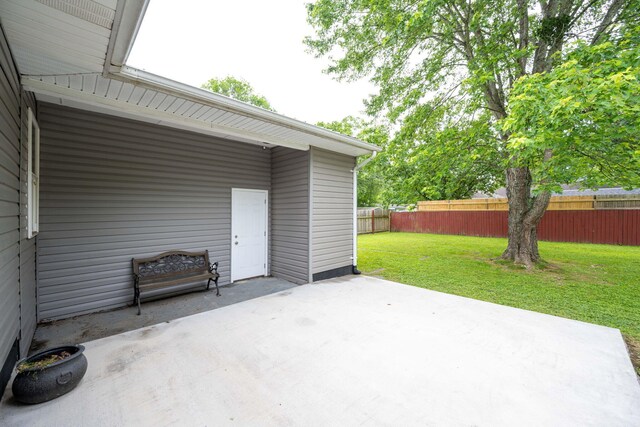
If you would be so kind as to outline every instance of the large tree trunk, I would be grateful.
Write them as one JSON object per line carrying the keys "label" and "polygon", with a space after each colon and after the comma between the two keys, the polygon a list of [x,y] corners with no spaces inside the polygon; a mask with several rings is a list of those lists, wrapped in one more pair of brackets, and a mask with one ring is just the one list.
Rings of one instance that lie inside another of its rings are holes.
{"label": "large tree trunk", "polygon": [[510,260],[530,268],[540,260],[537,237],[537,227],[548,205],[550,198],[550,192],[543,192],[535,197],[531,197],[531,175],[529,169],[525,167],[507,168],[506,185],[509,208],[508,219],[508,246],[502,255],[503,259]]}

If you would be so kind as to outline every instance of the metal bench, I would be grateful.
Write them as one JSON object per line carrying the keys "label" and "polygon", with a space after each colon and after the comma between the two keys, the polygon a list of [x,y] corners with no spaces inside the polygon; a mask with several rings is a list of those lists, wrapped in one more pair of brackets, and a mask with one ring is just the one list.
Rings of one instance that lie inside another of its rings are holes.
{"label": "metal bench", "polygon": [[132,261],[134,280],[134,305],[138,305],[138,316],[141,312],[140,304],[141,294],[146,292],[172,288],[176,285],[207,280],[206,290],[209,290],[212,280],[216,287],[216,295],[220,296],[218,285],[219,275],[217,271],[218,262],[210,263],[208,251],[198,252],[175,251],[165,252],[154,257],[134,259]]}

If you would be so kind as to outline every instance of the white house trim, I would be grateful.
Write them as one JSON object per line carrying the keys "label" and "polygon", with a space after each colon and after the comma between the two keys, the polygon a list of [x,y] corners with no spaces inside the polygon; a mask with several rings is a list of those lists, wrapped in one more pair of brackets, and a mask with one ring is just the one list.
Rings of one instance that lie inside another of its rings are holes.
{"label": "white house trim", "polygon": [[[21,82],[25,89],[38,94],[40,100],[54,101],[58,99],[63,100],[61,104],[77,108],[82,108],[100,112],[107,112],[122,117],[126,117],[145,121],[213,135],[221,137],[229,137],[238,138],[244,141],[262,144],[266,143],[301,150],[309,150],[309,144],[291,142],[281,139],[277,139],[261,133],[255,133],[205,122],[121,101],[96,95],[41,81],[38,77],[22,77]],[[51,97],[53,99],[43,99],[42,95]]]}
{"label": "white house trim", "polygon": [[108,46],[104,65],[103,76],[107,76],[111,72],[119,70],[120,67],[124,65],[131,51],[143,19],[150,0],[129,0],[127,1],[118,1],[116,8],[115,15]]}
{"label": "white house trim", "polygon": [[294,119],[221,95],[202,89],[198,88],[127,66],[123,66],[119,73],[114,74],[114,78],[123,77],[130,81],[134,81],[145,86],[158,89],[159,88],[166,92],[181,98],[188,99],[214,106],[231,112],[254,118],[283,127],[300,131],[323,138],[340,142],[359,149],[354,155],[369,154],[374,151],[381,151],[380,147],[364,142],[352,137]]}

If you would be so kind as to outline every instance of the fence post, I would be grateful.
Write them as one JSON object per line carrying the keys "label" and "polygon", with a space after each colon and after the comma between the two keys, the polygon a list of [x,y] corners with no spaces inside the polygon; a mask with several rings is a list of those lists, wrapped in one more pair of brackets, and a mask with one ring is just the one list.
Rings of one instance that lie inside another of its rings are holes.
{"label": "fence post", "polygon": [[371,212],[371,216],[372,230],[372,234],[375,233],[375,210],[374,208]]}

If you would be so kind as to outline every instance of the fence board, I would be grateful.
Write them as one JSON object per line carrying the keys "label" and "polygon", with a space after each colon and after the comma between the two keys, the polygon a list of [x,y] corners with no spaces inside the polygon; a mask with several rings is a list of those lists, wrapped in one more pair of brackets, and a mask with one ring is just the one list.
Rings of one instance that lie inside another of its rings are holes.
{"label": "fence board", "polygon": [[359,208],[358,211],[357,224],[358,234],[374,233],[378,232],[389,231],[390,226],[389,213],[389,209],[373,208]]}
{"label": "fence board", "polygon": [[594,202],[595,209],[640,209],[640,195],[628,195],[624,196],[620,195],[599,195],[595,197],[595,204]]}
{"label": "fence board", "polygon": [[[553,196],[548,207],[548,211],[561,210],[582,210],[605,209],[640,209],[640,195],[634,194],[627,195],[569,196]],[[422,201],[418,202],[418,211],[483,211],[508,210],[508,203],[506,198],[487,198],[483,199],[450,200],[432,201]]]}
{"label": "fence board", "polygon": [[[640,245],[640,210],[558,210],[545,212],[538,229],[538,236],[540,240],[568,242],[628,245]],[[462,235],[488,237],[506,237],[508,226],[506,211],[425,211],[421,212],[391,212],[390,232],[408,232]]]}

